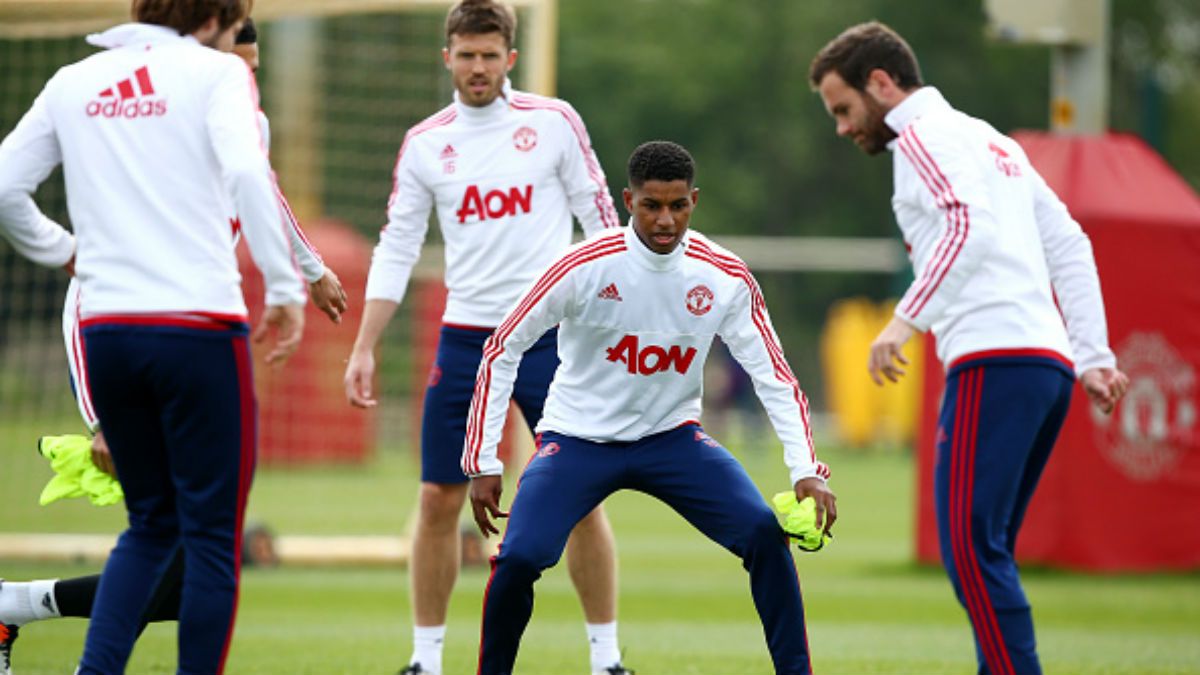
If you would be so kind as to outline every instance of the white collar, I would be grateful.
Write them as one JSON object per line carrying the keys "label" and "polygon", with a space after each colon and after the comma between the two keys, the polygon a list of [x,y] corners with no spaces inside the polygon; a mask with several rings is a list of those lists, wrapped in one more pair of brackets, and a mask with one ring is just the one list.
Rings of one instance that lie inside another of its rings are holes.
{"label": "white collar", "polygon": [[950,108],[949,104],[936,88],[932,86],[925,86],[918,89],[909,95],[885,115],[884,121],[896,134],[900,134],[915,120],[930,111],[941,108]]}
{"label": "white collar", "polygon": [[184,40],[188,40],[200,44],[191,36],[182,36],[172,28],[155,24],[139,23],[125,23],[111,28],[100,33],[89,34],[86,38],[87,43],[97,47],[109,49],[137,45],[156,44]]}
{"label": "white collar", "polygon": [[627,247],[632,258],[640,265],[653,271],[664,272],[676,269],[679,265],[690,241],[691,229],[687,230],[674,250],[666,254],[659,254],[650,249],[638,236],[631,217],[626,228],[625,238]]}
{"label": "white collar", "polygon": [[500,95],[488,105],[480,107],[472,106],[463,103],[457,90],[453,93],[454,103],[460,117],[467,120],[476,121],[486,121],[507,110],[512,91],[511,82],[506,76]]}
{"label": "white collar", "polygon": [[[922,115],[938,108],[949,108],[950,105],[935,86],[923,86],[909,95],[894,108],[888,110],[888,114],[883,115],[883,122],[899,136],[915,121]],[[895,150],[896,138],[888,142],[888,150]]]}

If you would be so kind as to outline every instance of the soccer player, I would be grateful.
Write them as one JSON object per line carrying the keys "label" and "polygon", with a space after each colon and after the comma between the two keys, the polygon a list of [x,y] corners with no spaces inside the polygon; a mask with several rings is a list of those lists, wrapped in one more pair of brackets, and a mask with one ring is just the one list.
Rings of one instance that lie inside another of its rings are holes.
{"label": "soccer player", "polygon": [[[12,649],[22,625],[35,621],[65,617],[90,617],[100,579],[98,574],[65,579],[45,579],[26,582],[0,581],[0,625],[4,634],[0,636],[0,675],[10,675]],[[72,384],[78,408],[86,426],[92,434],[92,458],[97,467],[115,478],[115,469],[95,412],[83,367],[85,361],[79,327],[79,280],[73,277],[68,288],[63,314],[63,330]],[[309,287],[314,304],[337,324],[346,308],[346,296],[336,275],[324,265],[319,254],[306,238],[282,193],[277,192],[292,250]],[[183,559],[179,549],[159,582],[153,600],[143,613],[139,626],[139,634],[149,622],[177,620],[182,587]],[[235,38],[232,52],[242,58],[253,72],[259,67],[257,31],[252,19],[247,18]],[[87,37],[88,44],[107,49],[120,48],[127,34],[138,31],[137,24],[126,24]],[[258,119],[265,146],[269,147],[269,122],[260,109]]]}
{"label": "soccer player", "polygon": [[[253,339],[265,339],[271,326],[279,331],[267,363],[283,363],[298,346],[302,335],[304,290],[288,247],[273,181],[254,115],[257,105],[252,76],[239,59],[204,46],[229,49],[249,6],[241,0],[135,0],[131,9],[136,20],[121,45],[59,70],[0,149],[0,227],[24,254],[46,265],[73,264],[80,280],[81,316],[90,388],[125,494],[130,524],[110,556],[97,594],[80,669],[85,675],[123,672],[152,589],[178,546],[184,550],[185,568],[180,617],[179,673],[222,673],[236,611],[241,527],[254,463],[255,416],[245,311],[228,222],[236,213],[267,288],[265,316]],[[64,166],[70,213],[77,233],[77,260],[71,236],[37,210],[30,193],[60,161]]]}
{"label": "soccer player", "polygon": [[[533,582],[558,560],[574,524],[616,490],[633,488],[666,502],[703,533],[743,559],[776,673],[792,675],[811,673],[800,587],[786,538],[774,514],[740,464],[700,427],[702,370],[714,336],[719,335],[750,376],[782,443],[797,499],[815,498],[818,526],[828,531],[836,519],[836,499],[825,483],[830,471],[814,456],[805,397],[784,356],[755,279],[741,260],[688,227],[697,198],[692,157],[680,145],[661,141],[641,144],[630,157],[624,203],[632,215],[632,226],[596,235],[559,256],[528,290],[486,343],[468,421],[461,468],[471,477],[470,497],[476,522],[485,536],[499,532],[493,518],[509,517],[484,603],[479,674],[511,675],[520,640],[533,610]],[[539,423],[539,449],[525,469],[509,516],[500,509],[502,467],[496,452],[522,356],[558,325],[560,364]]]}
{"label": "soccer player", "polygon": [[1129,386],[1109,347],[1100,285],[1089,239],[1029,162],[1020,146],[985,122],[953,109],[936,89],[923,83],[916,58],[908,44],[888,26],[872,21],[849,28],[822,48],[811,63],[810,82],[836,123],[837,135],[848,137],[869,155],[893,151],[895,215],[912,258],[916,278],[896,307],[895,315],[871,345],[867,369],[877,385],[903,377],[906,360],[901,350],[915,332],[933,331],[947,376],[939,424],[935,494],[942,559],[956,593],[972,623],[981,673],[1030,675],[1040,672],[1029,602],[1021,587],[1013,552],[1020,525],[1064,419],[1076,374],[1093,405],[1108,414]]}
{"label": "soccer player", "polygon": [[[414,653],[404,673],[441,673],[446,614],[460,559],[458,519],[466,498],[467,479],[459,466],[468,409],[484,342],[535,276],[570,244],[572,213],[588,234],[619,224],[605,180],[580,116],[566,102],[513,90],[506,76],[515,62],[515,16],[510,7],[491,0],[464,0],[449,9],[442,57],[455,86],[455,102],[409,130],[399,152],[386,226],[374,254],[367,287],[365,311],[345,375],[346,394],[352,406],[375,406],[371,385],[376,368],[374,349],[403,296],[427,230],[429,214],[434,207],[446,246],[446,283],[449,292],[435,364],[426,393],[422,431],[422,470],[418,522],[412,548],[411,575]],[[615,543],[603,512],[599,507],[581,523],[568,548],[569,570],[581,600],[587,626],[592,671],[603,675],[624,673],[617,644]],[[533,351],[518,379],[516,400],[530,426],[538,420],[557,361],[554,334],[549,334]]]}

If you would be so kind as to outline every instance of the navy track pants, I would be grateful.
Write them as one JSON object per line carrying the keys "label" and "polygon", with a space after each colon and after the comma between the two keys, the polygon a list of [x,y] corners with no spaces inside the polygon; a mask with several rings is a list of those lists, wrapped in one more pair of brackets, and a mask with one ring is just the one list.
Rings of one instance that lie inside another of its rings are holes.
{"label": "navy track pants", "polygon": [[1014,551],[1019,528],[1066,415],[1074,379],[1067,367],[1052,359],[1011,357],[969,360],[955,365],[948,373],[939,426],[935,483],[935,498],[942,560],[960,603],[965,607],[973,627],[980,675],[1040,675],[1030,604],[1021,586]]}
{"label": "navy track pants", "polygon": [[172,325],[116,325],[103,323],[84,327],[87,368],[95,406],[125,495],[129,526],[121,535],[104,568],[92,613],[79,672],[85,675],[111,675],[124,672],[139,630],[140,620],[157,584],[181,546],[185,561],[178,631],[179,675],[210,675],[223,672],[236,614],[243,515],[255,465],[256,415],[246,324],[220,325],[202,329]]}
{"label": "navy track pants", "polygon": [[513,672],[520,640],[533,611],[534,582],[561,557],[567,538],[576,523],[612,493],[623,488],[641,491],[665,502],[701,532],[742,559],[749,576],[752,597],[761,620],[777,675],[808,675],[811,671],[801,592],[788,541],[775,516],[739,462],[696,424],[687,424],[673,430],[625,443],[595,443],[550,432],[541,434],[537,451],[522,475],[484,599],[479,670],[480,675],[509,675]]}

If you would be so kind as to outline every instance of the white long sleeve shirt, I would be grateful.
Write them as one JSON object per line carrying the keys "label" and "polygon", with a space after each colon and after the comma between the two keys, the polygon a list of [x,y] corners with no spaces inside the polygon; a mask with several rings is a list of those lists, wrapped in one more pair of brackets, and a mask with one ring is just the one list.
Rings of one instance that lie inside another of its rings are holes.
{"label": "white long sleeve shirt", "polygon": [[[326,270],[323,261],[315,248],[307,238],[281,190],[275,185],[283,227],[301,273],[306,282],[312,283],[324,276]],[[143,39],[142,24],[135,23],[116,26],[100,33],[87,35],[86,41],[93,46],[105,49],[119,48]],[[261,108],[256,115],[262,146],[269,153],[271,145],[270,122]],[[236,243],[240,235],[241,222],[236,217],[232,223]],[[68,305],[73,304],[72,294],[68,292]]]}
{"label": "white long sleeve shirt", "polygon": [[1113,367],[1116,361],[1108,345],[1103,301],[1090,241],[1031,164],[1019,145],[983,121],[953,109],[934,87],[920,88],[888,113],[884,121],[900,136],[889,145],[893,152],[894,178],[893,211],[910,252],[916,278],[897,306],[895,315],[921,330],[933,329],[939,358],[946,366],[982,353],[1030,351],[1058,356],[1074,365],[1077,374],[1094,367]]}
{"label": "white long sleeve shirt", "polygon": [[512,90],[506,85],[502,94],[488,106],[477,108],[456,102],[408,130],[398,155],[387,222],[373,256],[365,298],[401,301],[427,232],[430,211],[435,208],[445,247],[445,281],[448,291],[445,323],[495,328],[528,285],[571,243],[571,214],[578,219],[586,235],[619,224],[606,181],[580,116],[564,101]]}
{"label": "white long sleeve shirt", "polygon": [[257,95],[251,72],[238,57],[218,52],[162,26],[132,24],[121,27],[126,40],[120,45],[58,70],[12,133],[0,145],[0,226],[12,241],[32,241],[53,254],[36,261],[60,265],[70,258],[66,232],[39,212],[30,195],[56,165],[63,163],[69,211],[76,233],[76,272],[81,284],[81,313],[84,318],[108,315],[182,313],[246,320],[229,223],[237,213],[251,252],[265,279],[267,305],[304,303],[305,293],[288,246],[273,180],[256,121]]}
{"label": "white long sleeve shirt", "polygon": [[521,355],[552,327],[559,324],[558,351],[561,363],[553,378],[538,431],[553,431],[597,442],[632,441],[700,419],[701,412],[702,372],[714,335],[719,335],[751,378],[781,442],[792,482],[812,476],[829,477],[828,467],[815,460],[806,399],[783,354],[756,281],[741,260],[695,231],[688,232],[680,246],[667,256],[653,253],[629,227],[602,233],[570,248],[532,285],[486,343],[467,425],[462,467],[469,476],[500,474],[502,467],[496,453]]}

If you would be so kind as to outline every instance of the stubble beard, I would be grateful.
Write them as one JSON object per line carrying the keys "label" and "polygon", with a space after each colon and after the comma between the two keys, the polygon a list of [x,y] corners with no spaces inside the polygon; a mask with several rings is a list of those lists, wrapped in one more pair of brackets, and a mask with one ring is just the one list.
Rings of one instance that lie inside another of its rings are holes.
{"label": "stubble beard", "polygon": [[471,78],[468,78],[459,90],[460,99],[464,102],[473,107],[485,107],[489,105],[499,97],[502,92],[502,88],[503,78],[496,81],[488,80],[488,87],[481,98],[476,98],[471,91]]}
{"label": "stubble beard", "polygon": [[884,152],[891,141],[897,138],[897,134],[885,123],[884,118],[888,112],[884,107],[868,94],[863,94],[867,111],[867,119],[864,142],[861,146],[864,152],[873,156]]}

